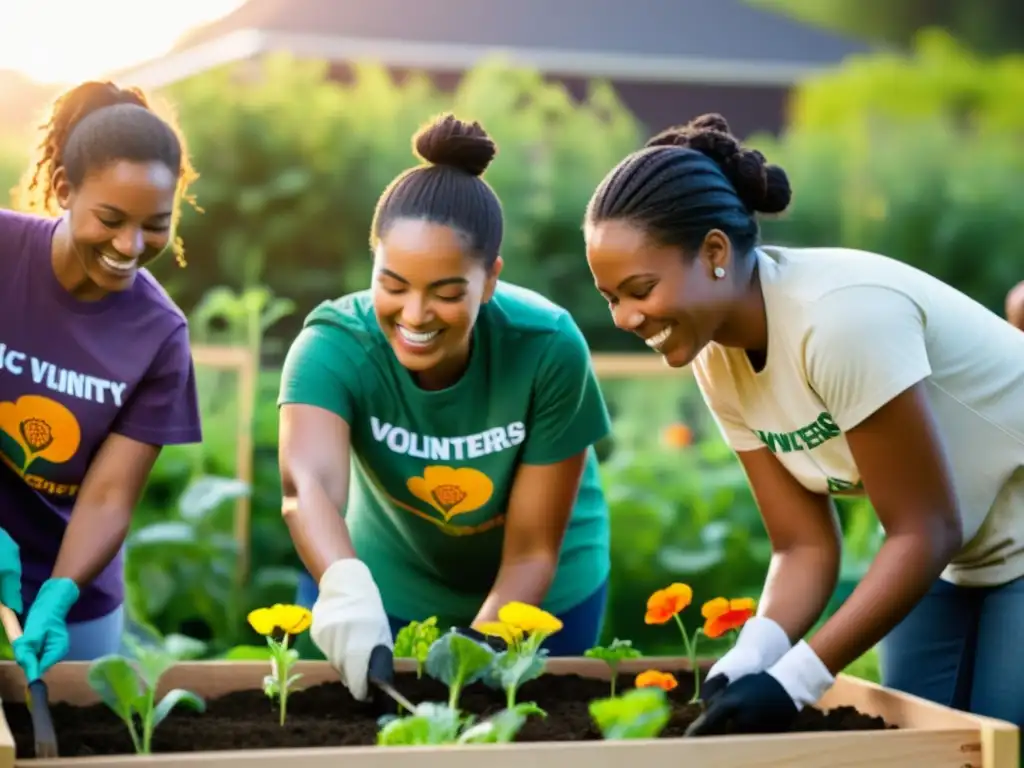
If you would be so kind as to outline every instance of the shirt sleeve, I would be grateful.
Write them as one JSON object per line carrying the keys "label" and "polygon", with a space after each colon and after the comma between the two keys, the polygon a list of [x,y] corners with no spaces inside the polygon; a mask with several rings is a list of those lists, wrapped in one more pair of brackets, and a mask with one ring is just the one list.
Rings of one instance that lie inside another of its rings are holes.
{"label": "shirt sleeve", "polygon": [[192,358],[187,324],[182,323],[164,342],[143,378],[136,387],[116,418],[112,431],[134,440],[153,445],[196,443],[202,442],[201,420],[194,363]]}
{"label": "shirt sleeve", "polygon": [[837,290],[823,297],[810,309],[804,346],[804,363],[809,384],[823,402],[839,428],[845,432],[851,430],[891,400],[932,373],[925,342],[925,318],[919,306],[906,295],[894,289],[880,286],[855,286]]}
{"label": "shirt sleeve", "polygon": [[336,414],[351,424],[360,393],[359,367],[365,354],[354,344],[348,343],[343,331],[333,326],[322,324],[312,324],[302,329],[289,349],[282,369],[278,405],[299,404],[316,406]]}
{"label": "shirt sleeve", "polygon": [[756,434],[745,422],[738,409],[734,406],[735,396],[731,380],[726,376],[721,386],[717,387],[711,383],[709,373],[705,368],[702,361],[699,357],[693,363],[691,368],[700,393],[712,416],[724,441],[736,452],[751,451],[765,447]]}
{"label": "shirt sleeve", "polygon": [[540,361],[534,387],[534,395],[528,416],[527,437],[524,447],[523,463],[536,465],[553,464],[572,457],[611,433],[610,417],[593,368],[589,348],[582,334],[570,316],[565,315],[559,331],[553,333]]}

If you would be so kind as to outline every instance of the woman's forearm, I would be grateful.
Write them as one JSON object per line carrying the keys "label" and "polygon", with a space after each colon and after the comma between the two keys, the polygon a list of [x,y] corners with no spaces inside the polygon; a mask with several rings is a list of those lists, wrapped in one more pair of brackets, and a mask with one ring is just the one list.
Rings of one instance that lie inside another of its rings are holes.
{"label": "woman's forearm", "polygon": [[299,557],[314,580],[319,582],[325,570],[337,560],[357,557],[343,515],[344,500],[339,501],[331,498],[324,485],[313,474],[305,477],[285,478],[282,514]]}
{"label": "woman's forearm", "polygon": [[100,502],[92,503],[87,501],[74,506],[52,573],[52,578],[70,578],[81,588],[91,583],[113,559],[123,544],[129,532],[132,513],[131,507],[120,503],[105,504]]}
{"label": "woman's forearm", "polygon": [[833,674],[837,674],[882,639],[913,607],[927,592],[959,547],[959,532],[937,524],[932,531],[890,535],[880,549],[866,575],[850,596],[809,642],[814,651]]}
{"label": "woman's forearm", "polygon": [[758,613],[771,619],[781,626],[792,642],[802,638],[820,617],[836,587],[840,563],[838,549],[808,545],[793,547],[773,554],[759,605]]}
{"label": "woman's forearm", "polygon": [[502,564],[491,590],[474,619],[473,624],[497,620],[499,610],[505,604],[516,601],[539,606],[546,596],[555,575],[557,562],[547,557],[536,557]]}

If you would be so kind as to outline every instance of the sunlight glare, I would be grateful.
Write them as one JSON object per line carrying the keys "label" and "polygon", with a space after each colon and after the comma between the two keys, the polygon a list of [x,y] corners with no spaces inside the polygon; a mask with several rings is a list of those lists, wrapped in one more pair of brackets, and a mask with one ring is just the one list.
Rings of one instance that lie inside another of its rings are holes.
{"label": "sunlight glare", "polygon": [[67,0],[6,0],[0,25],[0,70],[13,69],[37,81],[47,83],[72,83],[101,76],[160,56],[167,52],[181,35],[193,27],[215,20],[243,4],[245,0],[176,0],[160,3],[135,0],[92,0],[75,4]]}

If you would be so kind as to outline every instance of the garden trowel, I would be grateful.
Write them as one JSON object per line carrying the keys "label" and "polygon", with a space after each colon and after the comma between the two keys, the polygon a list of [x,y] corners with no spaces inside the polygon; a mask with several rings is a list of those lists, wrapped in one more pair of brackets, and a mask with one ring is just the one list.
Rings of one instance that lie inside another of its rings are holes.
{"label": "garden trowel", "polygon": [[[26,700],[30,713],[34,733],[36,758],[58,758],[57,740],[48,704],[48,694],[45,682],[40,679],[29,684],[27,688]],[[7,606],[0,604],[0,620],[9,642],[13,645],[14,641],[22,635],[22,629],[17,615]]]}
{"label": "garden trowel", "polygon": [[415,706],[392,686],[394,676],[393,651],[385,645],[378,645],[372,651],[369,663],[368,674],[368,682],[386,694],[411,714],[415,711]]}

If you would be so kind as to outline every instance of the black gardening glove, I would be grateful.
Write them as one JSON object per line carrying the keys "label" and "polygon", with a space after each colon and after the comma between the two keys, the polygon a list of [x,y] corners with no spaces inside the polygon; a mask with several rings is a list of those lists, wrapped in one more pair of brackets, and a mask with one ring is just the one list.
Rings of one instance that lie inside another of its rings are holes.
{"label": "black gardening glove", "polygon": [[726,689],[729,684],[729,678],[724,674],[717,674],[706,679],[702,684],[700,689],[701,697],[706,709],[718,695],[722,693]]}
{"label": "black gardening glove", "polygon": [[798,708],[790,696],[778,681],[766,671],[744,676],[732,684],[726,683],[723,688],[714,677],[710,682],[715,684],[716,690],[707,696],[707,683],[703,689],[706,695],[707,709],[687,729],[685,736],[768,733],[786,732],[790,729],[798,714]]}

